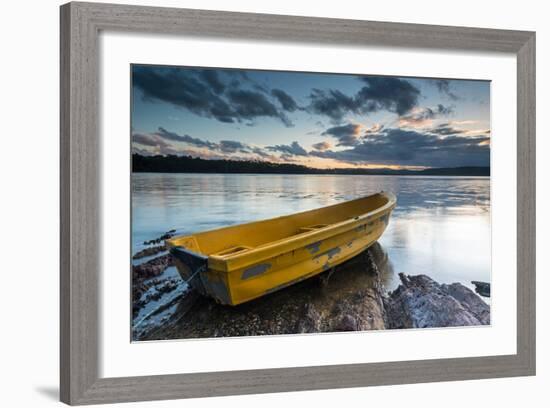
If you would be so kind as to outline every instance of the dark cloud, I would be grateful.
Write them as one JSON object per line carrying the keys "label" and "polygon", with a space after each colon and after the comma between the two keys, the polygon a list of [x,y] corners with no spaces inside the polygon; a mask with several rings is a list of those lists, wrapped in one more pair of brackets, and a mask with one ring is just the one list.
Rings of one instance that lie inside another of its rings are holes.
{"label": "dark cloud", "polygon": [[248,147],[250,150],[250,152],[258,155],[264,158],[270,159],[270,160],[274,161],[276,158],[272,155],[264,150],[263,148],[255,146],[248,146]]}
{"label": "dark cloud", "polygon": [[403,79],[391,77],[361,77],[359,78],[368,85],[360,90],[356,97],[362,113],[375,112],[381,110],[385,110],[402,115],[408,112],[417,105],[420,92],[415,86],[408,81]]}
{"label": "dark cloud", "polygon": [[246,71],[239,69],[232,69],[225,71],[227,75],[235,77],[245,81],[252,82],[253,82],[249,76]]}
{"label": "dark cloud", "polygon": [[337,151],[330,150],[324,151],[313,151],[309,153],[319,157],[330,158],[355,163],[373,163],[391,165],[402,165],[436,167],[479,166],[489,166],[489,136],[468,136],[454,135],[445,137],[429,132],[421,132],[396,128],[385,129],[378,134],[364,136],[360,143],[349,149]]}
{"label": "dark cloud", "polygon": [[271,94],[278,100],[281,105],[283,109],[289,112],[293,112],[297,110],[299,108],[297,104],[293,98],[288,94],[282,90],[280,89],[272,89]]}
{"label": "dark cloud", "polygon": [[436,86],[440,93],[446,94],[450,99],[457,101],[459,98],[456,94],[451,91],[450,86],[450,81],[445,79],[437,79],[439,80],[434,80]]}
{"label": "dark cloud", "polygon": [[287,153],[284,153],[280,155],[279,159],[284,161],[286,162],[290,162],[299,163],[300,161],[298,157],[296,155]]}
{"label": "dark cloud", "polygon": [[248,146],[240,142],[236,141],[226,140],[222,140],[219,144],[219,148],[222,152],[229,153],[239,152],[243,152],[245,153],[249,151]]}
{"label": "dark cloud", "polygon": [[165,139],[185,143],[193,146],[210,150],[217,150],[225,153],[248,152],[250,147],[238,141],[227,140],[223,140],[218,143],[212,142],[187,135],[180,135],[174,132],[168,131],[161,127],[159,127],[158,131],[154,134]]}
{"label": "dark cloud", "polygon": [[[269,117],[281,120],[285,126],[291,127],[292,123],[283,110],[279,110],[262,92],[242,88],[242,82],[250,83],[250,79],[244,72],[232,71],[223,71],[229,79],[234,78],[228,83],[223,81],[218,70],[206,70],[186,69],[174,67],[162,67],[134,66],[132,73],[133,86],[141,90],[145,98],[154,101],[163,101],[185,109],[197,115],[212,118],[224,123],[249,122],[259,117]],[[287,110],[283,104],[283,109]],[[275,98],[280,101],[279,97]]]}
{"label": "dark cloud", "polygon": [[148,150],[143,148],[142,145],[152,149],[155,154],[161,154],[166,155],[179,153],[171,144],[167,142],[156,134],[145,134],[133,132],[132,137],[132,151],[138,153],[147,155],[152,153]]}
{"label": "dark cloud", "polygon": [[311,146],[316,150],[320,151],[324,151],[329,149],[333,146],[328,142],[324,141],[322,142],[316,143]]}
{"label": "dark cloud", "polygon": [[157,132],[155,134],[162,138],[173,141],[186,143],[198,147],[202,147],[206,148],[213,149],[217,148],[217,144],[209,141],[196,138],[192,137],[188,135],[180,135],[174,132],[168,131],[162,127],[159,127]]}
{"label": "dark cloud", "polygon": [[328,116],[333,123],[340,123],[348,113],[361,114],[368,114],[383,110],[395,113],[399,115],[404,115],[417,105],[420,92],[413,84],[406,80],[398,78],[386,77],[358,77],[365,85],[353,96],[347,95],[338,90],[327,90],[313,89],[310,95],[310,102],[309,111],[318,114]]}
{"label": "dark cloud", "polygon": [[[234,159],[240,159],[233,154],[237,153],[254,154],[271,161],[276,161],[277,157],[273,155],[261,147],[248,144],[233,140],[222,140],[219,142],[214,142],[176,133],[160,127],[156,132],[148,134],[134,132],[132,136],[132,145],[133,151],[151,154],[148,150],[140,148],[140,146],[145,146],[153,149],[156,154],[195,155],[199,154],[203,156],[219,158],[224,158],[223,154],[232,154]],[[286,154],[301,155],[307,155],[307,153],[296,141],[292,145],[288,146],[282,145],[269,148],[272,151],[286,152]],[[186,148],[177,147],[168,142],[179,142],[197,148],[204,149],[199,153],[198,151]]]}
{"label": "dark cloud", "polygon": [[161,145],[167,145],[167,143],[157,137],[145,134],[139,133],[133,133],[132,135],[132,139],[133,143],[136,143],[145,146],[155,147]]}
{"label": "dark cloud", "polygon": [[300,156],[307,156],[308,154],[306,150],[301,146],[300,146],[298,142],[294,141],[289,145],[280,145],[270,146],[266,147],[266,149],[283,153],[283,156],[293,155]]}
{"label": "dark cloud", "polygon": [[335,137],[338,141],[337,146],[353,146],[359,143],[359,139],[360,135],[361,125],[357,124],[349,123],[349,124],[332,127],[323,132],[322,135],[327,135]]}
{"label": "dark cloud", "polygon": [[228,70],[224,71],[226,75],[231,76],[229,77],[235,78],[231,82],[231,86],[234,88],[239,88],[247,84],[256,90],[269,94],[270,92],[267,86],[264,85],[257,82],[250,77],[246,71],[241,70],[237,69],[238,70]]}
{"label": "dark cloud", "polygon": [[454,108],[451,106],[445,106],[441,104],[438,104],[437,107],[437,113],[441,115],[449,115],[453,113],[454,113]]}
{"label": "dark cloud", "polygon": [[453,122],[449,123],[443,123],[439,125],[434,128],[430,129],[430,132],[439,135],[443,136],[456,135],[461,135],[478,136],[487,135],[491,134],[490,129],[476,129],[472,130],[454,127]]}
{"label": "dark cloud", "polygon": [[330,121],[337,123],[342,121],[345,115],[350,112],[357,113],[357,105],[353,97],[349,97],[338,90],[322,90],[314,88],[310,95],[311,104],[310,102],[309,110],[314,113],[327,116],[332,120]]}
{"label": "dark cloud", "polygon": [[200,75],[203,80],[210,85],[212,89],[216,94],[220,94],[224,92],[226,86],[220,79],[217,70],[211,70],[205,69],[200,72]]}
{"label": "dark cloud", "polygon": [[236,113],[241,119],[246,119],[251,120],[257,117],[271,117],[280,119],[286,126],[291,126],[292,124],[288,118],[281,112],[261,93],[248,90],[233,90],[228,93],[228,99],[231,102]]}
{"label": "dark cloud", "polygon": [[384,125],[379,124],[375,124],[369,128],[366,128],[364,132],[365,135],[373,134],[377,134],[381,132],[384,128]]}
{"label": "dark cloud", "polygon": [[442,116],[447,116],[453,113],[453,107],[449,106],[445,106],[439,103],[435,108],[426,107],[422,108],[416,108],[410,113],[399,118],[400,125],[405,126],[425,126],[431,124],[432,120],[436,118]]}
{"label": "dark cloud", "polygon": [[220,151],[224,153],[245,152],[249,151],[250,147],[238,141],[223,140],[218,143],[193,137],[186,134],[182,135],[167,130],[160,126],[156,132],[148,135],[146,134],[134,133],[132,142],[147,146],[156,147],[170,147],[171,149],[175,149],[173,146],[166,142],[167,141],[181,142],[195,147],[202,148],[213,151]]}
{"label": "dark cloud", "polygon": [[235,120],[237,116],[228,104],[214,92],[208,82],[203,82],[199,71],[168,67],[154,67],[134,66],[132,75],[133,85],[141,90],[147,99],[163,101],[186,109],[200,116],[212,117],[222,122],[231,123]]}
{"label": "dark cloud", "polygon": [[447,123],[443,123],[432,129],[431,128],[431,132],[442,136],[451,135],[462,134],[467,133],[467,130],[462,129],[454,127],[451,124]]}

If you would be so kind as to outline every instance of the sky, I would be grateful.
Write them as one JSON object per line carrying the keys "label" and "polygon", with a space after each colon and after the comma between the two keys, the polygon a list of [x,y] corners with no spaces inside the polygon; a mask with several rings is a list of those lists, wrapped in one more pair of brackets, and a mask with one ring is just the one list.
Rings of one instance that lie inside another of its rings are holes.
{"label": "sky", "polygon": [[414,169],[440,167],[490,166],[490,81],[484,81],[345,74],[140,65],[132,67],[132,152],[144,155],[181,155],[213,159],[252,160],[299,164],[319,168],[405,168]]}

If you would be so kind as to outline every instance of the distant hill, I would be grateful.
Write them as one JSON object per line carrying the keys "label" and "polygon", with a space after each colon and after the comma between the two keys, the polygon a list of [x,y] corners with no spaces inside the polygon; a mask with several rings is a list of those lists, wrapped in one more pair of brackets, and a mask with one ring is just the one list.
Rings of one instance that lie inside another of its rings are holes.
{"label": "distant hill", "polygon": [[366,169],[362,168],[350,168],[318,169],[296,164],[259,161],[215,160],[196,158],[188,156],[177,156],[173,155],[165,156],[145,156],[137,154],[132,154],[132,172],[180,173],[205,173],[268,174],[338,174],[361,175],[422,175],[445,176],[490,176],[490,167],[466,167],[444,168],[432,168],[421,170]]}

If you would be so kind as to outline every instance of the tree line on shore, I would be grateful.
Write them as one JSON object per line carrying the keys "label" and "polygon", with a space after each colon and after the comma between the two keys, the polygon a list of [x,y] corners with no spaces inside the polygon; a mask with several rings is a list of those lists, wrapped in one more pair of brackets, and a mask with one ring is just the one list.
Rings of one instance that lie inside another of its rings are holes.
{"label": "tree line on shore", "polygon": [[258,174],[336,174],[359,175],[428,175],[451,176],[490,176],[490,167],[477,167],[431,168],[419,170],[380,168],[376,169],[356,168],[333,168],[321,169],[290,163],[276,163],[264,161],[255,161],[215,159],[204,159],[196,157],[171,155],[163,156],[159,155],[151,156],[146,156],[138,154],[132,154],[132,172],[181,173],[209,173]]}

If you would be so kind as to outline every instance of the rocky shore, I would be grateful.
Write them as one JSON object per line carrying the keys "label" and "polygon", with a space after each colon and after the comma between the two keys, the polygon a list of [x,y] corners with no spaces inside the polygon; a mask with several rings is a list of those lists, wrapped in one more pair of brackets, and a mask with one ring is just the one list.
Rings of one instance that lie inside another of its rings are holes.
{"label": "rocky shore", "polygon": [[143,249],[143,250],[138,251],[132,258],[134,260],[142,259],[148,257],[156,255],[167,250],[166,246],[167,245],[163,244],[161,245],[148,247]]}
{"label": "rocky shore", "polygon": [[[386,283],[396,277],[386,268],[378,268],[382,263],[387,262],[387,256],[380,245],[376,243],[364,253],[337,267],[332,274],[324,273],[277,292],[235,307],[218,305],[211,299],[200,296],[190,289],[171,297],[158,313],[154,310],[149,313],[153,316],[170,308],[170,313],[145,325],[146,318],[140,319],[140,330],[134,330],[134,340],[150,340],[307,333],[457,326],[486,325],[490,323],[490,308],[478,295],[460,283],[441,284],[425,275],[409,276],[399,273],[400,285],[392,292],[385,292]],[[173,275],[169,278],[161,279],[165,270],[173,265],[169,254],[165,254],[133,267],[134,318],[151,300],[146,296],[161,296],[186,284]]]}
{"label": "rocky shore", "polygon": [[490,308],[483,300],[472,291],[460,283],[446,284],[440,284],[425,275],[410,276],[400,273],[401,286],[384,298],[384,302],[386,317],[386,329],[463,326],[486,325],[490,324]]}

